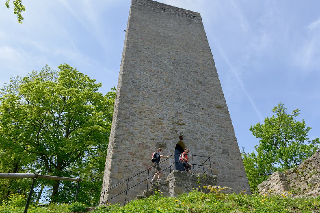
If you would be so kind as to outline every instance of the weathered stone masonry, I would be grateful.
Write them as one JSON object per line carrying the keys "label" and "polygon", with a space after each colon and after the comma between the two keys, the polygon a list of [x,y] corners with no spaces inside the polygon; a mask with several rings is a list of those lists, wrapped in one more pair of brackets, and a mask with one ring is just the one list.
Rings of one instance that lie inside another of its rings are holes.
{"label": "weathered stone masonry", "polygon": [[258,185],[259,193],[262,195],[278,194],[283,194],[294,197],[315,197],[320,195],[320,149],[309,158],[300,164],[298,167],[290,169],[284,172],[276,172],[271,175],[267,180]]}
{"label": "weathered stone masonry", "polygon": [[[217,177],[218,185],[231,187],[236,193],[245,190],[249,191],[248,181],[245,173],[233,127],[217,73],[200,14],[190,11],[148,0],[132,0],[120,70],[114,114],[106,164],[100,203],[105,203],[109,198],[125,189],[125,185],[113,189],[108,191],[107,189],[141,170],[146,169],[150,164],[151,153],[158,147],[162,147],[165,155],[174,153],[176,145],[179,141],[179,136],[183,134],[183,140],[179,146],[190,148],[190,155],[195,154],[209,156],[214,163],[214,173]],[[129,191],[128,195],[130,199],[141,193],[145,188],[141,186]],[[124,197],[120,196],[110,202],[122,202]],[[141,181],[141,177],[134,177],[132,182]],[[168,163],[174,164],[173,157]]]}

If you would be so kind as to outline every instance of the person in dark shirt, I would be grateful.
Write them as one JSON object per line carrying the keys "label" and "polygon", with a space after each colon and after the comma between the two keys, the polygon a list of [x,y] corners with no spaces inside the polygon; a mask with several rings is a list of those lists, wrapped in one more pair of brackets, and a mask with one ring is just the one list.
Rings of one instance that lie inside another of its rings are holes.
{"label": "person in dark shirt", "polygon": [[151,161],[153,162],[153,166],[156,170],[156,171],[151,181],[152,184],[155,180],[155,179],[157,175],[157,179],[160,180],[160,178],[162,175],[162,171],[160,165],[159,165],[161,157],[169,158],[171,156],[165,156],[161,154],[162,150],[162,148],[158,148],[157,151],[152,154],[152,158]]}

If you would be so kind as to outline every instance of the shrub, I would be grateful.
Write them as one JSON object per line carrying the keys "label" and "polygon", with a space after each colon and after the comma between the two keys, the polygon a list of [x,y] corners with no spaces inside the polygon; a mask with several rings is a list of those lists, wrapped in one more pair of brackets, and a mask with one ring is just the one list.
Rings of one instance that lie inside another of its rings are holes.
{"label": "shrub", "polygon": [[76,203],[72,203],[68,208],[71,212],[85,212],[86,208],[87,207],[83,204],[79,202],[74,202]]}

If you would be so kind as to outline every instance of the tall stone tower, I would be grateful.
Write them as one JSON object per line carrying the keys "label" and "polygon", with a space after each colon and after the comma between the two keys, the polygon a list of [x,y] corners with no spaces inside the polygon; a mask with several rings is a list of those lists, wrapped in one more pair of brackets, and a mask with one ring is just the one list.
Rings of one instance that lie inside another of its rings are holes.
{"label": "tall stone tower", "polygon": [[[145,189],[145,185],[137,186],[123,194],[127,183],[123,184],[126,179],[149,167],[152,152],[158,147],[162,147],[165,155],[172,154],[171,158],[162,165],[163,169],[170,164],[174,164],[184,146],[190,149],[189,158],[193,155],[202,156],[209,156],[213,166],[213,173],[217,175],[218,185],[231,187],[235,192],[250,191],[236,138],[211,51],[208,42],[200,14],[195,12],[167,5],[150,0],[132,0],[121,64],[111,133],[110,137],[100,202],[102,204],[109,202],[123,202],[125,194],[131,199]],[[128,184],[134,184],[140,182],[145,176],[133,176]],[[195,157],[191,160],[201,162],[200,157]]]}

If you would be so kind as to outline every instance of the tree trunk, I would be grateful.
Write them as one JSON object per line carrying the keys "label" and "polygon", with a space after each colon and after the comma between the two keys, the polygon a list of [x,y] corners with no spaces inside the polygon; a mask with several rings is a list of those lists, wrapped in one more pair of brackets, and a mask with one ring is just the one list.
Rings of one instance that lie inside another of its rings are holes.
{"label": "tree trunk", "polygon": [[57,199],[58,193],[60,182],[61,181],[54,181],[53,190],[51,198],[51,203],[54,202],[55,202],[59,199]]}
{"label": "tree trunk", "polygon": [[[54,181],[53,189],[51,198],[51,202],[57,202],[58,200],[58,193],[60,182],[61,181]],[[60,176],[63,169],[63,158],[60,158],[58,155],[57,158],[57,165],[55,169],[56,175]],[[70,134],[70,119],[68,118],[66,122],[65,133],[65,138],[68,138]]]}
{"label": "tree trunk", "polygon": [[[54,181],[53,189],[51,198],[51,202],[55,202],[58,201],[58,193],[60,182],[61,181]],[[58,163],[55,170],[56,170],[56,174],[54,175],[60,176],[61,174],[62,168],[62,164],[63,164],[60,159],[59,156],[57,159]]]}

